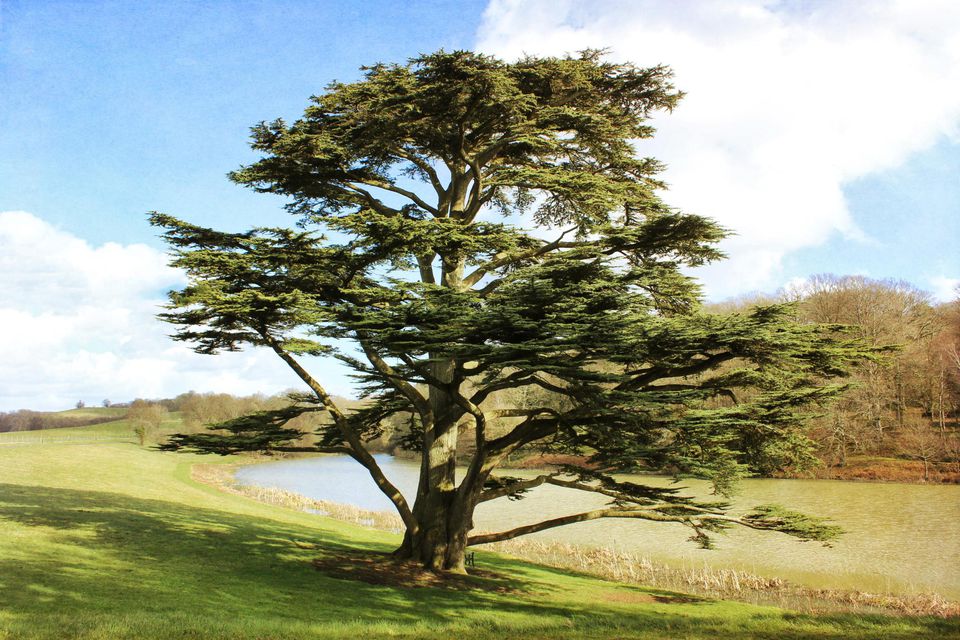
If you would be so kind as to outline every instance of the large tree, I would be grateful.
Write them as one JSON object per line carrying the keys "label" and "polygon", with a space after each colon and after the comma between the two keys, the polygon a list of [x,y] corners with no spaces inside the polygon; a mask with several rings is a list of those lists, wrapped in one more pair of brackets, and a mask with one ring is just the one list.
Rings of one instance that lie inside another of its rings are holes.
{"label": "large tree", "polygon": [[[825,382],[865,354],[839,327],[797,324],[789,306],[763,306],[743,315],[713,316],[700,312],[698,286],[683,270],[722,257],[715,245],[725,232],[709,219],[674,211],[660,200],[659,162],[636,153],[653,133],[651,114],[672,109],[681,97],[666,67],[640,68],[608,61],[600,52],[588,51],[572,58],[524,58],[514,64],[470,52],[434,53],[400,64],[372,65],[356,83],[332,83],[293,124],[278,120],[253,127],[253,146],[263,158],[230,174],[235,183],[287,197],[297,228],[258,228],[242,233],[219,232],[157,213],[152,214],[191,283],[173,294],[165,319],[180,326],[176,336],[204,354],[256,345],[272,349],[311,390],[289,407],[222,423],[211,433],[174,437],[168,447],[218,452],[306,449],[347,454],[364,466],[402,518],[407,531],[397,555],[418,559],[434,570],[463,571],[466,547],[599,517],[639,518],[687,525],[695,541],[708,546],[711,532],[736,524],[822,540],[836,534],[835,528],[773,506],[735,517],[718,501],[701,501],[668,489],[614,479],[620,471],[652,471],[711,478],[722,493],[737,476],[803,462],[809,447],[799,431],[809,408],[839,392]],[[480,502],[512,497],[543,483],[602,494],[611,501],[603,508],[506,531],[471,536],[473,511]],[[386,477],[366,446],[391,416],[403,416],[410,430],[405,443],[420,456],[420,483],[411,504]],[[307,356],[329,356],[349,364],[362,382],[366,402],[360,410],[343,411],[309,370]],[[510,455],[530,450],[575,454],[586,462],[523,480],[493,473]],[[302,447],[286,421],[309,410],[329,414],[315,447]],[[529,401],[503,408],[502,395],[520,391]]]}

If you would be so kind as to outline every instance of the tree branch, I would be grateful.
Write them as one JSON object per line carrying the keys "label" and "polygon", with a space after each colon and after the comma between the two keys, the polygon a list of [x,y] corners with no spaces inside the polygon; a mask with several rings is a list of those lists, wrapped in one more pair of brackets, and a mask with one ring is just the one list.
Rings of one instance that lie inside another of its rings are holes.
{"label": "tree branch", "polygon": [[402,394],[413,404],[424,421],[432,423],[434,416],[428,400],[411,384],[401,376],[370,346],[369,342],[358,331],[357,340],[369,362],[379,372]]}
{"label": "tree branch", "polygon": [[531,259],[561,248],[572,248],[583,244],[578,242],[563,242],[563,237],[576,230],[572,228],[563,232],[555,241],[545,244],[541,247],[523,252],[510,254],[502,254],[493,258],[485,264],[477,268],[470,274],[464,278],[463,283],[465,287],[473,286],[482,279],[484,275],[493,270],[520,260]]}
{"label": "tree branch", "polygon": [[345,183],[344,190],[360,196],[367,201],[368,205],[379,213],[386,216],[393,216],[400,215],[400,211],[384,204],[382,201],[375,197],[368,191],[352,183]]}
{"label": "tree branch", "polygon": [[422,283],[427,284],[436,284],[435,276],[432,265],[435,254],[427,256],[427,255],[417,256],[417,260]]}
{"label": "tree branch", "polygon": [[480,169],[480,166],[475,157],[471,158],[464,154],[464,158],[470,167],[470,174],[472,181],[471,192],[467,203],[464,209],[464,218],[465,222],[471,222],[475,217],[479,211],[483,203],[481,198],[483,185],[483,176]]}
{"label": "tree branch", "polygon": [[524,480],[513,482],[500,488],[483,491],[480,496],[478,502],[484,502],[500,498],[514,494],[519,491],[523,491],[539,487],[555,474],[545,474],[529,480]]}
{"label": "tree branch", "polygon": [[420,158],[413,153],[408,154],[402,153],[396,153],[397,157],[412,163],[420,169],[426,175],[437,194],[442,199],[447,192],[440,181],[438,175],[431,165]]}
{"label": "tree branch", "polygon": [[310,453],[324,453],[348,455],[355,458],[354,452],[350,447],[344,446],[330,446],[326,447],[310,446],[291,446],[287,447],[271,447],[270,451],[275,451],[287,453],[299,452]]}
{"label": "tree branch", "polygon": [[[555,385],[545,380],[535,373],[531,373],[528,371],[516,371],[502,379],[485,386],[479,390],[471,397],[471,401],[479,405],[493,393],[497,391],[531,385],[536,385],[549,391],[563,395],[569,395],[569,390],[565,388]],[[471,375],[475,373],[471,371]]]}
{"label": "tree branch", "polygon": [[622,383],[615,388],[618,390],[637,390],[658,379],[682,377],[704,372],[722,363],[737,358],[735,354],[728,352],[708,356],[705,360],[683,367],[655,367],[631,373],[640,374]]}
{"label": "tree branch", "polygon": [[[388,182],[374,181],[369,181],[365,182],[361,181],[361,183],[395,193],[403,196],[426,211],[436,216],[440,215],[437,209],[423,200],[413,192],[394,185]],[[350,188],[360,191],[364,191],[352,183],[349,183]]]}
{"label": "tree branch", "polygon": [[546,407],[539,407],[532,409],[505,409],[493,410],[489,412],[492,416],[500,418],[509,417],[527,417],[545,413],[556,416],[560,414],[556,410]]}
{"label": "tree branch", "polygon": [[542,419],[536,416],[530,416],[515,427],[504,436],[488,441],[487,449],[492,452],[496,452],[500,459],[524,445],[548,436],[555,432],[559,423],[559,418]]}
{"label": "tree branch", "polygon": [[626,510],[624,509],[608,508],[594,510],[552,519],[529,525],[518,527],[504,532],[474,535],[468,538],[467,545],[471,546],[502,541],[560,526],[607,517],[626,518],[635,518],[663,522],[676,522],[682,524],[687,524],[687,518],[676,516],[671,516],[651,511],[635,509]]}
{"label": "tree branch", "polygon": [[709,390],[715,395],[721,395],[727,397],[735,404],[739,404],[739,400],[734,391],[728,388],[712,387],[700,385],[686,384],[678,384],[651,385],[646,387],[646,390],[654,392],[659,391]]}

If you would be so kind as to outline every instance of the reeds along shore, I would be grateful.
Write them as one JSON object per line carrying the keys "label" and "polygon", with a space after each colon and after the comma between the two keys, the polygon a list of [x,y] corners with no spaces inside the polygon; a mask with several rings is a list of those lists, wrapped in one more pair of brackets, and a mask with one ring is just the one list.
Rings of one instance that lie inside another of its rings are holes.
{"label": "reeds along shore", "polygon": [[[884,612],[905,615],[951,617],[960,616],[960,603],[950,601],[937,594],[893,595],[847,590],[815,589],[794,584],[781,579],[764,577],[738,570],[706,567],[672,567],[639,555],[607,548],[593,548],[551,541],[523,538],[484,545],[484,549],[512,555],[535,563],[586,573],[615,581],[680,591],[704,597],[735,600],[783,607],[806,612],[847,611],[869,613]],[[343,521],[390,532],[402,532],[403,526],[399,516],[388,512],[369,511],[349,505],[317,500],[281,489],[239,485],[233,478],[234,465],[194,465],[191,477],[200,482],[265,503],[315,513]]]}

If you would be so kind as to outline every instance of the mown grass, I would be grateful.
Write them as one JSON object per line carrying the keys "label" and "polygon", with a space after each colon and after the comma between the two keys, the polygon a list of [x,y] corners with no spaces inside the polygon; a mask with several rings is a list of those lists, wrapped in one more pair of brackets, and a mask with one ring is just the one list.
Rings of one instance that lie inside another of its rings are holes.
{"label": "mown grass", "polygon": [[191,480],[189,470],[199,457],[150,451],[131,444],[31,445],[0,448],[0,635],[1,639],[76,638],[95,640],[121,638],[499,638],[510,635],[529,638],[864,638],[891,639],[960,637],[956,620],[846,615],[810,616],[773,608],[710,600],[620,584],[479,552],[478,564],[498,577],[477,579],[465,588],[402,588],[337,578],[317,571],[310,562],[319,556],[345,556],[360,551],[385,552],[397,544],[397,536],[226,494]]}
{"label": "mown grass", "polygon": [[124,407],[83,407],[81,408],[71,409],[60,411],[55,413],[62,416],[83,418],[98,417],[106,417],[121,418],[127,413],[128,409]]}

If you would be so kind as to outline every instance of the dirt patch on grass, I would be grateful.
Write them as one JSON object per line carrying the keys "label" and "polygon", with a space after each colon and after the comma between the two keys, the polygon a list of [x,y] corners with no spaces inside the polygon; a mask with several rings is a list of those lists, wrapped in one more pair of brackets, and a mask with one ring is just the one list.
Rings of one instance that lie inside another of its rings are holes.
{"label": "dirt patch on grass", "polygon": [[470,575],[440,574],[425,570],[418,562],[398,560],[387,554],[368,552],[345,552],[335,555],[329,555],[317,558],[312,561],[313,566],[319,571],[334,578],[361,581],[366,583],[403,588],[443,587],[464,590],[475,590],[498,593],[518,593],[522,590],[519,582],[501,574],[487,570],[470,568]]}

